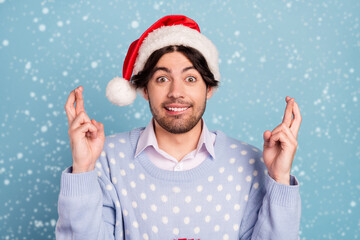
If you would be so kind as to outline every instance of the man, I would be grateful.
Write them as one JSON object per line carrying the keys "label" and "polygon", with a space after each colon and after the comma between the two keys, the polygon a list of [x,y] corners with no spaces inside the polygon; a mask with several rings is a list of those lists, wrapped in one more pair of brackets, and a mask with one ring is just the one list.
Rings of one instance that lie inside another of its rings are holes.
{"label": "man", "polygon": [[298,239],[300,216],[300,203],[299,188],[296,178],[289,174],[297,145],[297,135],[301,122],[300,111],[293,98],[288,97],[283,122],[272,131],[265,131],[263,152],[252,146],[228,137],[220,131],[209,132],[202,117],[207,101],[212,95],[220,80],[216,47],[200,32],[196,23],[187,17],[175,15],[162,18],[148,29],[142,36],[131,45],[124,63],[123,79],[115,78],[107,85],[107,96],[112,102],[121,106],[131,103],[135,99],[137,87],[149,104],[153,117],[146,128],[140,128],[105,138],[103,125],[87,116],[83,107],[82,86],[71,92],[65,107],[69,123],[69,132],[73,161],[73,166],[65,170],[62,176],[59,200],[59,218],[56,229],[57,239],[266,239]]}

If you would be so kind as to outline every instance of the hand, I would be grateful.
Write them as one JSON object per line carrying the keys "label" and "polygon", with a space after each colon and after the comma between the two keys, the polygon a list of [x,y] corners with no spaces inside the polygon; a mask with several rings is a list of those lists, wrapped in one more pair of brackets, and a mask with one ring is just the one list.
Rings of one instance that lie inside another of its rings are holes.
{"label": "hand", "polygon": [[[105,139],[104,128],[103,124],[94,120],[94,119],[91,120],[85,112],[83,101],[83,97],[82,93],[83,89],[81,85],[70,93],[65,105],[65,109],[69,124],[69,128],[68,132],[69,136],[73,160],[73,173],[79,173],[93,170],[95,166],[95,163],[102,151]],[[73,106],[76,102],[76,107]]]}
{"label": "hand", "polygon": [[[263,158],[266,166],[268,170],[270,176],[276,181],[283,184],[290,185],[290,173],[292,164],[297,148],[297,136],[300,126],[302,120],[299,108],[297,104],[294,99],[287,96],[285,100],[287,103],[282,123],[279,125],[271,132],[268,130],[264,132],[263,136],[264,140],[263,151]],[[294,115],[293,120],[292,115]]]}

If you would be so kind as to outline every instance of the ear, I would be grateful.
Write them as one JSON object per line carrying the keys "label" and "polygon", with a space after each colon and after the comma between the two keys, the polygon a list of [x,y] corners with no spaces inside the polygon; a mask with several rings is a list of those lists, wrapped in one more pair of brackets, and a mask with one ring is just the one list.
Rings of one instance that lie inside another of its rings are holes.
{"label": "ear", "polygon": [[208,87],[207,88],[207,94],[206,98],[207,100],[210,99],[213,94],[214,88],[210,86]]}
{"label": "ear", "polygon": [[147,88],[145,87],[140,91],[142,92],[142,96],[143,96],[145,100],[149,101],[148,92]]}

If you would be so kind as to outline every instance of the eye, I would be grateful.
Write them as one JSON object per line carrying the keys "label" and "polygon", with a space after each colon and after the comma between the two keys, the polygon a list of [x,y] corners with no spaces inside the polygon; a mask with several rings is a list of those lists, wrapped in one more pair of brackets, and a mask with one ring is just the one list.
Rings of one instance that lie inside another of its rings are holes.
{"label": "eye", "polygon": [[161,83],[167,82],[168,80],[166,77],[162,76],[160,78],[159,76],[156,80],[156,82]]}
{"label": "eye", "polygon": [[196,78],[192,76],[190,76],[185,79],[187,82],[193,83],[196,82]]}

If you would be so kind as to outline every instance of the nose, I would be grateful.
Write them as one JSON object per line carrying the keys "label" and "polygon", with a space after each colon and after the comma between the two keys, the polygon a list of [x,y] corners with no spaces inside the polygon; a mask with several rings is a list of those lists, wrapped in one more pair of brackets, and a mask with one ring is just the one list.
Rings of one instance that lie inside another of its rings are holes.
{"label": "nose", "polygon": [[179,78],[175,78],[177,79],[173,79],[169,85],[168,96],[170,98],[183,98],[184,96],[184,90],[185,92],[184,86],[184,82]]}

